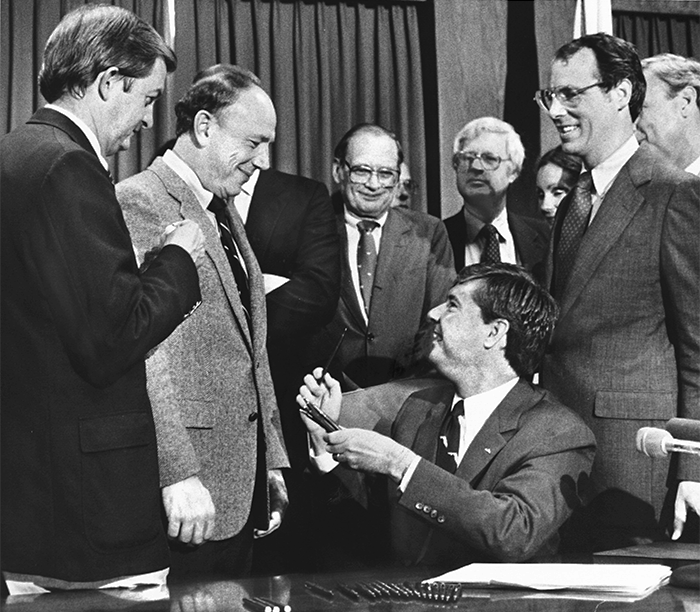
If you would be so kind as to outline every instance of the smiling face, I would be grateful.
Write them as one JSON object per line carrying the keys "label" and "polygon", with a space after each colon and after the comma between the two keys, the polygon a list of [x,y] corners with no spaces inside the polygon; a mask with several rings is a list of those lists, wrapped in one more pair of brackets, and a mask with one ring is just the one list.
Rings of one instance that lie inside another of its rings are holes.
{"label": "smiling face", "polygon": [[465,206],[476,216],[485,222],[490,222],[505,208],[505,198],[509,185],[517,178],[518,174],[513,162],[508,159],[507,140],[507,134],[484,131],[470,141],[463,143],[461,148],[463,152],[478,154],[488,154],[502,158],[501,164],[494,170],[485,170],[480,159],[475,159],[471,164],[466,161],[456,161],[454,167],[456,175],[456,185],[465,202]]}
{"label": "smiling face", "polygon": [[255,86],[242,91],[235,102],[221,111],[215,116],[208,115],[206,130],[207,163],[202,166],[200,179],[204,187],[225,200],[238,194],[242,186],[256,169],[269,169],[269,144],[275,140],[276,114],[271,100],[263,90]]}
{"label": "smiling face", "polygon": [[160,96],[163,90],[167,73],[164,60],[158,57],[149,75],[143,78],[134,78],[128,91],[124,89],[125,81],[123,76],[115,75],[109,102],[109,110],[105,117],[105,126],[100,132],[99,138],[104,156],[110,156],[121,150],[125,150],[129,148],[132,136],[142,128],[150,128],[153,124],[153,107],[155,102]]}
{"label": "smiling face", "polygon": [[491,325],[484,323],[481,310],[471,297],[481,280],[475,280],[453,286],[448,293],[446,301],[433,309],[428,314],[429,319],[434,322],[432,343],[428,359],[444,376],[451,380],[463,379],[465,370],[473,369],[477,371],[483,361],[486,341],[492,329]]}
{"label": "smiling face", "polygon": [[677,96],[669,96],[666,84],[653,74],[645,73],[647,84],[647,89],[641,113],[636,126],[638,138],[646,141],[663,155],[674,159],[678,153],[677,147],[679,142],[683,142],[682,134],[678,133],[682,129],[682,118],[680,112],[680,105],[683,101]]}
{"label": "smiling face", "polygon": [[351,183],[349,175],[349,167],[364,166],[374,170],[387,169],[399,172],[399,157],[397,145],[393,138],[385,134],[369,131],[362,131],[354,135],[347,144],[346,160],[334,160],[333,176],[340,189],[345,205],[349,211],[359,217],[380,218],[392,204],[399,188],[398,184],[392,187],[382,187],[377,176],[374,172],[365,184]]}
{"label": "smiling face", "polygon": [[552,225],[556,211],[561,201],[567,193],[571,190],[572,186],[564,180],[565,176],[564,168],[548,162],[537,171],[536,182],[537,193],[540,210],[548,222]]}
{"label": "smiling face", "polygon": [[[565,106],[555,97],[548,112],[558,131],[564,152],[580,155],[584,160],[587,167],[592,168],[609,157],[632,133],[632,123],[628,108],[632,85],[625,79],[607,92],[601,87],[593,87],[576,96],[572,103]],[[594,53],[591,49],[582,48],[567,60],[553,62],[550,89],[560,88],[581,89],[601,80]]]}

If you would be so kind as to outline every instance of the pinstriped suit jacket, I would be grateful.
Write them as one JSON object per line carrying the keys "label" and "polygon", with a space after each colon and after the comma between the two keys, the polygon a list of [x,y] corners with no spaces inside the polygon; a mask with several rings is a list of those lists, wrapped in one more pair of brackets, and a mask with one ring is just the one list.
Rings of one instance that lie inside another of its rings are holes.
{"label": "pinstriped suit jacket", "polygon": [[[700,179],[672,167],[643,145],[620,171],[583,238],[560,303],[561,312],[552,343],[543,363],[542,384],[583,417],[596,436],[599,448],[591,477],[599,493],[621,491],[635,499],[658,521],[666,490],[669,462],[661,459],[651,460],[635,451],[635,434],[641,426],[663,427],[672,416],[700,419]],[[605,520],[642,533],[654,525],[633,524],[644,512],[632,516],[617,504],[606,505],[608,514],[618,507],[619,516],[608,516]],[[700,462],[692,458],[670,476],[700,481]],[[559,208],[552,234],[557,236],[571,197],[567,197]],[[547,286],[552,284],[553,242],[547,259]]]}
{"label": "pinstriped suit jacket", "polygon": [[[211,493],[217,511],[215,539],[229,538],[238,533],[248,519],[252,501],[257,453],[265,451],[267,469],[289,467],[281,437],[279,419],[266,351],[266,321],[264,289],[262,275],[238,215],[232,206],[233,231],[250,278],[252,330],[248,328],[229,262],[223,250],[217,230],[188,187],[160,157],[147,170],[120,183],[117,191],[139,260],[156,242],[164,227],[170,223],[187,218],[197,222],[205,235],[206,261],[199,271],[202,302],[197,318],[193,316],[154,351],[147,361],[148,389],[153,408],[157,434],[162,487],[196,474]],[[262,418],[266,449],[257,446],[257,423],[253,414]]]}

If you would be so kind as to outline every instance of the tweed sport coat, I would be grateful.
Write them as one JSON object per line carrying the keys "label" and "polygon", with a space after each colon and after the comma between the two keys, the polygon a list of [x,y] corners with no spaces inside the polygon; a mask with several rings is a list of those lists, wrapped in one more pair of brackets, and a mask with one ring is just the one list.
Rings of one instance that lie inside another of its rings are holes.
{"label": "tweed sport coat", "polygon": [[[229,262],[221,244],[217,230],[189,188],[161,158],[157,158],[147,170],[120,183],[117,192],[139,259],[152,247],[162,229],[170,223],[187,218],[197,222],[205,235],[206,261],[199,271],[202,300],[201,309],[147,358],[148,391],[153,407],[157,435],[162,487],[196,474],[211,493],[216,510],[215,540],[232,537],[241,531],[250,514],[258,453],[264,452],[267,469],[288,467],[265,347],[266,335],[265,297],[262,275],[237,212],[230,206],[234,235],[249,275],[252,330],[248,326]],[[258,419],[262,419],[265,446],[261,449],[257,440]]]}
{"label": "tweed sport coat", "polygon": [[[666,478],[700,480],[700,464],[695,457],[681,458],[679,463],[649,458],[635,451],[635,435],[644,426],[662,427],[672,417],[700,418],[700,179],[673,167],[642,145],[618,174],[584,236],[560,301],[561,313],[542,370],[542,384],[583,417],[597,438],[598,450],[591,477],[598,495],[622,495],[637,508],[634,513],[620,503],[606,503],[607,520],[643,535],[658,520],[666,492]],[[547,262],[547,287],[552,283],[553,245],[571,199],[569,195],[562,203],[556,217]]]}

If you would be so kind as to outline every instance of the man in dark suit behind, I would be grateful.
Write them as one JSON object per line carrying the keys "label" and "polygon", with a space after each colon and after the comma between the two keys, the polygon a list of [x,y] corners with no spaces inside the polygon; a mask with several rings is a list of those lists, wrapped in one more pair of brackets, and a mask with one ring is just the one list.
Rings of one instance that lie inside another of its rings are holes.
{"label": "man in dark suit behind", "polygon": [[[334,152],[333,176],[340,189],[338,198],[334,200],[337,228],[340,237],[342,259],[340,300],[333,320],[316,335],[310,347],[310,356],[328,355],[347,326],[348,330],[334,363],[335,371],[341,371],[345,388],[364,387],[379,384],[405,375],[420,359],[421,328],[429,309],[442,301],[455,276],[452,252],[444,225],[435,217],[401,207],[392,207],[399,188],[399,170],[403,157],[401,146],[394,134],[376,124],[360,124],[350,129],[341,139]],[[372,254],[363,264],[361,252],[371,247]]]}
{"label": "man in dark suit behind", "polygon": [[644,100],[645,82],[638,54],[630,43],[604,33],[579,38],[559,49],[553,62],[550,88],[537,93],[538,102],[554,122],[566,152],[581,156],[586,170],[557,210],[547,264],[547,283],[560,306],[561,316],[542,368],[542,384],[583,417],[597,437],[598,452],[592,473],[594,499],[571,534],[577,536],[576,547],[610,548],[664,538],[663,529],[670,526],[676,498],[674,537],[680,536],[687,508],[700,511],[700,464],[694,456],[654,461],[635,451],[635,434],[641,426],[661,427],[672,417],[700,418],[700,209],[700,180],[673,167],[646,146],[639,146],[634,136],[634,124]]}
{"label": "man in dark suit behind", "polygon": [[265,278],[267,314],[267,346],[285,442],[292,469],[285,474],[290,498],[290,507],[284,523],[278,532],[256,542],[254,553],[254,572],[281,573],[308,568],[311,562],[309,549],[305,544],[313,527],[310,522],[308,482],[304,474],[308,461],[307,433],[298,412],[295,398],[305,373],[319,363],[325,363],[328,354],[307,355],[306,347],[310,337],[331,321],[337,306],[340,287],[340,241],[336,228],[335,217],[325,185],[308,178],[267,169],[255,173],[242,187],[241,193],[233,201],[245,225],[246,233]]}
{"label": "man in dark suit behind", "polygon": [[97,588],[126,577],[125,585],[164,583],[169,561],[165,533],[161,524],[155,432],[146,387],[144,355],[173,331],[200,301],[196,263],[203,259],[203,237],[195,222],[183,222],[161,238],[162,225],[152,239],[163,247],[147,272],[139,274],[129,234],[111,182],[105,157],[127,148],[134,133],[153,124],[153,104],[163,91],[167,71],[175,70],[175,56],[154,29],[130,12],[113,6],[89,5],[68,14],[49,38],[40,75],[40,89],[49,104],[0,142],[0,188],[2,192],[2,568],[11,594],[19,582],[26,593],[62,588]]}
{"label": "man in dark suit behind", "polygon": [[453,248],[456,270],[473,263],[499,261],[521,265],[539,279],[543,274],[543,265],[548,242],[549,228],[543,220],[516,214],[507,209],[507,189],[518,177],[522,169],[525,153],[520,137],[510,124],[492,117],[481,117],[466,124],[455,136],[453,162],[457,187],[464,203],[460,212],[444,221]]}
{"label": "man in dark suit behind", "polygon": [[[454,568],[472,562],[519,561],[550,556],[557,551],[558,530],[578,502],[578,485],[590,471],[595,449],[594,437],[582,420],[547,392],[528,383],[544,352],[555,322],[557,308],[552,298],[521,268],[508,264],[476,264],[463,269],[444,303],[429,312],[434,328],[429,358],[446,380],[414,392],[404,402],[404,396],[396,397],[398,410],[389,435],[352,427],[360,415],[354,400],[359,395],[383,394],[382,386],[347,394],[342,400],[338,383],[327,374],[322,382],[308,374],[298,399],[301,406],[308,402],[323,402],[323,409],[347,428],[329,434],[306,418],[316,463],[322,472],[332,471],[359,500],[366,494],[361,472],[382,476],[388,498],[391,551],[396,561],[406,564],[424,564],[437,571]],[[387,414],[385,405],[378,409]]]}

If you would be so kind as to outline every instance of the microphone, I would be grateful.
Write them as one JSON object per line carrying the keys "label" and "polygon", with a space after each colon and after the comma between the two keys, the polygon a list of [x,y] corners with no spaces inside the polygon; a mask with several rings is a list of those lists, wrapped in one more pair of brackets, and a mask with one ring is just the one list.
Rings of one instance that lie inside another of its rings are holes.
{"label": "microphone", "polygon": [[672,418],[666,423],[665,428],[674,438],[695,441],[700,441],[700,421],[686,418]]}
{"label": "microphone", "polygon": [[638,430],[636,438],[636,447],[638,451],[643,453],[649,457],[660,458],[668,456],[669,452],[676,452],[700,455],[700,442],[675,439],[669,431],[650,427],[643,427]]}

